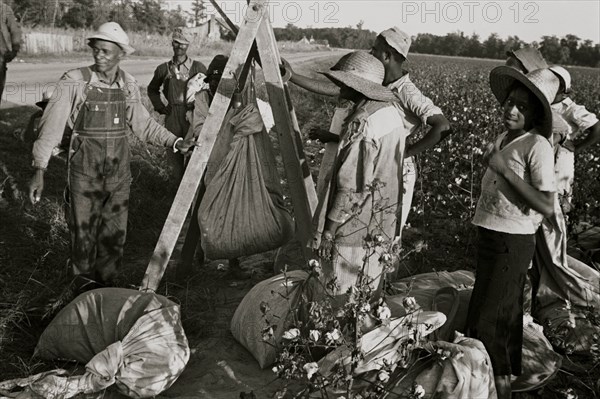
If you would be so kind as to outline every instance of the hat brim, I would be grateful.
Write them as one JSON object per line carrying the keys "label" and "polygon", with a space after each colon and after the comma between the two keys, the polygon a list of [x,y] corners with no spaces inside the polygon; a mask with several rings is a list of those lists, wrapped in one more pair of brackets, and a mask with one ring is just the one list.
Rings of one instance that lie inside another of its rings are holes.
{"label": "hat brim", "polygon": [[107,35],[99,33],[96,34],[87,38],[88,42],[88,46],[92,40],[102,40],[111,42],[116,44],[128,55],[129,55],[135,52],[135,49],[129,45],[115,41],[114,38],[111,37]]}
{"label": "hat brim", "polygon": [[513,68],[506,66],[499,66],[490,71],[490,85],[492,92],[500,104],[504,104],[515,81],[519,82],[535,95],[542,105],[544,114],[542,126],[537,129],[540,134],[547,138],[551,138],[552,134],[552,124],[553,118],[550,104],[542,92],[529,80],[525,74]]}
{"label": "hat brim", "polygon": [[50,102],[47,100],[42,100],[40,101],[39,101],[35,103],[37,107],[42,108]]}
{"label": "hat brim", "polygon": [[376,101],[393,102],[397,100],[397,99],[393,92],[385,86],[370,81],[345,71],[328,71],[324,72],[320,72],[339,85],[340,83],[353,89],[368,98]]}
{"label": "hat brim", "polygon": [[176,42],[181,44],[185,44],[189,45],[191,43],[187,40],[183,39],[172,39],[173,42]]}

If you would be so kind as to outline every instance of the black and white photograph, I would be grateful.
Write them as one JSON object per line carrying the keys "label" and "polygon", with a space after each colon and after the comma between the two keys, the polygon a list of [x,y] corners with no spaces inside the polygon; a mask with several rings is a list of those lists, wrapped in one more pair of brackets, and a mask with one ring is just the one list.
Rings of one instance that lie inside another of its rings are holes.
{"label": "black and white photograph", "polygon": [[600,399],[600,0],[0,0],[0,399],[140,399]]}

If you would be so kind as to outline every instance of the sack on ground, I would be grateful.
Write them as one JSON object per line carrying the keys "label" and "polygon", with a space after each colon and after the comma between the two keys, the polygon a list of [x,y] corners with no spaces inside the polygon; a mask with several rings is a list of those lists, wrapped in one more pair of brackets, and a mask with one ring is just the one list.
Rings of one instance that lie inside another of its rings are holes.
{"label": "sack on ground", "polygon": [[526,315],[523,321],[523,338],[522,361],[522,375],[517,377],[512,377],[511,387],[513,392],[521,392],[534,390],[539,388],[555,376],[562,364],[562,357],[554,351],[549,341],[544,335],[543,328],[534,322],[530,316]]}
{"label": "sack on ground", "polygon": [[227,259],[250,255],[276,249],[290,240],[294,231],[294,226],[291,216],[285,208],[273,148],[256,105],[251,104],[236,113],[229,122],[233,129],[233,137],[229,152],[208,184],[199,209],[199,222],[202,233],[201,245],[209,259]]}
{"label": "sack on ground", "polygon": [[277,348],[280,343],[292,310],[296,310],[304,290],[309,274],[304,271],[292,271],[285,274],[281,274],[260,282],[249,291],[237,308],[231,321],[231,331],[234,338],[252,354],[262,368],[266,368],[275,362],[277,355]]}
{"label": "sack on ground", "polygon": [[494,382],[494,377],[489,357],[482,343],[478,340],[462,336],[458,336],[453,343],[441,341],[430,344],[434,350],[441,350],[450,354],[445,358],[431,363],[430,367],[419,374],[415,379],[415,383],[422,386],[425,392],[424,398],[457,399],[483,398],[490,399],[498,398]]}
{"label": "sack on ground", "polygon": [[55,317],[39,339],[34,355],[47,360],[65,359],[87,364],[85,375],[66,378],[55,375],[47,376],[38,384],[40,388],[51,387],[42,396],[49,397],[53,385],[62,384],[75,394],[82,392],[96,392],[114,384],[120,393],[133,398],[153,397],[170,387],[181,374],[189,359],[189,346],[181,323],[179,306],[164,297],[155,294],[116,288],[106,288],[90,291],[81,295],[68,305]]}

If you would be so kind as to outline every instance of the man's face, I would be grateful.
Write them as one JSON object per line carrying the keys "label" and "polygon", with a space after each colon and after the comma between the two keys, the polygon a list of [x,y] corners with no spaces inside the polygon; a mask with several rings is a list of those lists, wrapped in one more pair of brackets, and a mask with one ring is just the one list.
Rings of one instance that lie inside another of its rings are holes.
{"label": "man's face", "polygon": [[350,101],[355,103],[359,101],[362,97],[360,93],[353,89],[347,86],[342,84],[340,88],[340,92],[339,96],[341,99]]}
{"label": "man's face", "polygon": [[387,56],[386,51],[385,53],[386,46],[384,41],[381,37],[377,37],[371,49],[370,54],[377,58],[380,62],[385,63]]}
{"label": "man's face", "polygon": [[123,51],[116,43],[96,39],[91,45],[96,68],[98,72],[105,72],[111,70],[117,66],[125,53]]}
{"label": "man's face", "polygon": [[173,51],[175,56],[182,56],[186,55],[189,45],[190,44],[181,43],[177,41],[173,41],[172,43]]}

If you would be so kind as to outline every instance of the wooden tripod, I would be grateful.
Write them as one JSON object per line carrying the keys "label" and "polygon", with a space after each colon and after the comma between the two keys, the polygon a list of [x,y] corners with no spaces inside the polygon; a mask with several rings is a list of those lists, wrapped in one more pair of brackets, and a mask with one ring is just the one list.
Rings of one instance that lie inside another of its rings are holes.
{"label": "wooden tripod", "polygon": [[140,290],[145,291],[156,291],[165,271],[199,186],[209,158],[238,82],[242,85],[246,80],[250,64],[255,55],[255,51],[251,51],[255,45],[261,63],[270,103],[272,108],[284,165],[293,205],[298,239],[302,243],[308,243],[312,238],[312,226],[311,222],[317,202],[317,197],[314,185],[305,156],[297,120],[291,103],[287,86],[282,80],[279,69],[280,57],[272,27],[269,20],[268,9],[268,0],[250,0],[248,7],[207,117],[197,142],[198,148],[193,152],[145,274]]}

